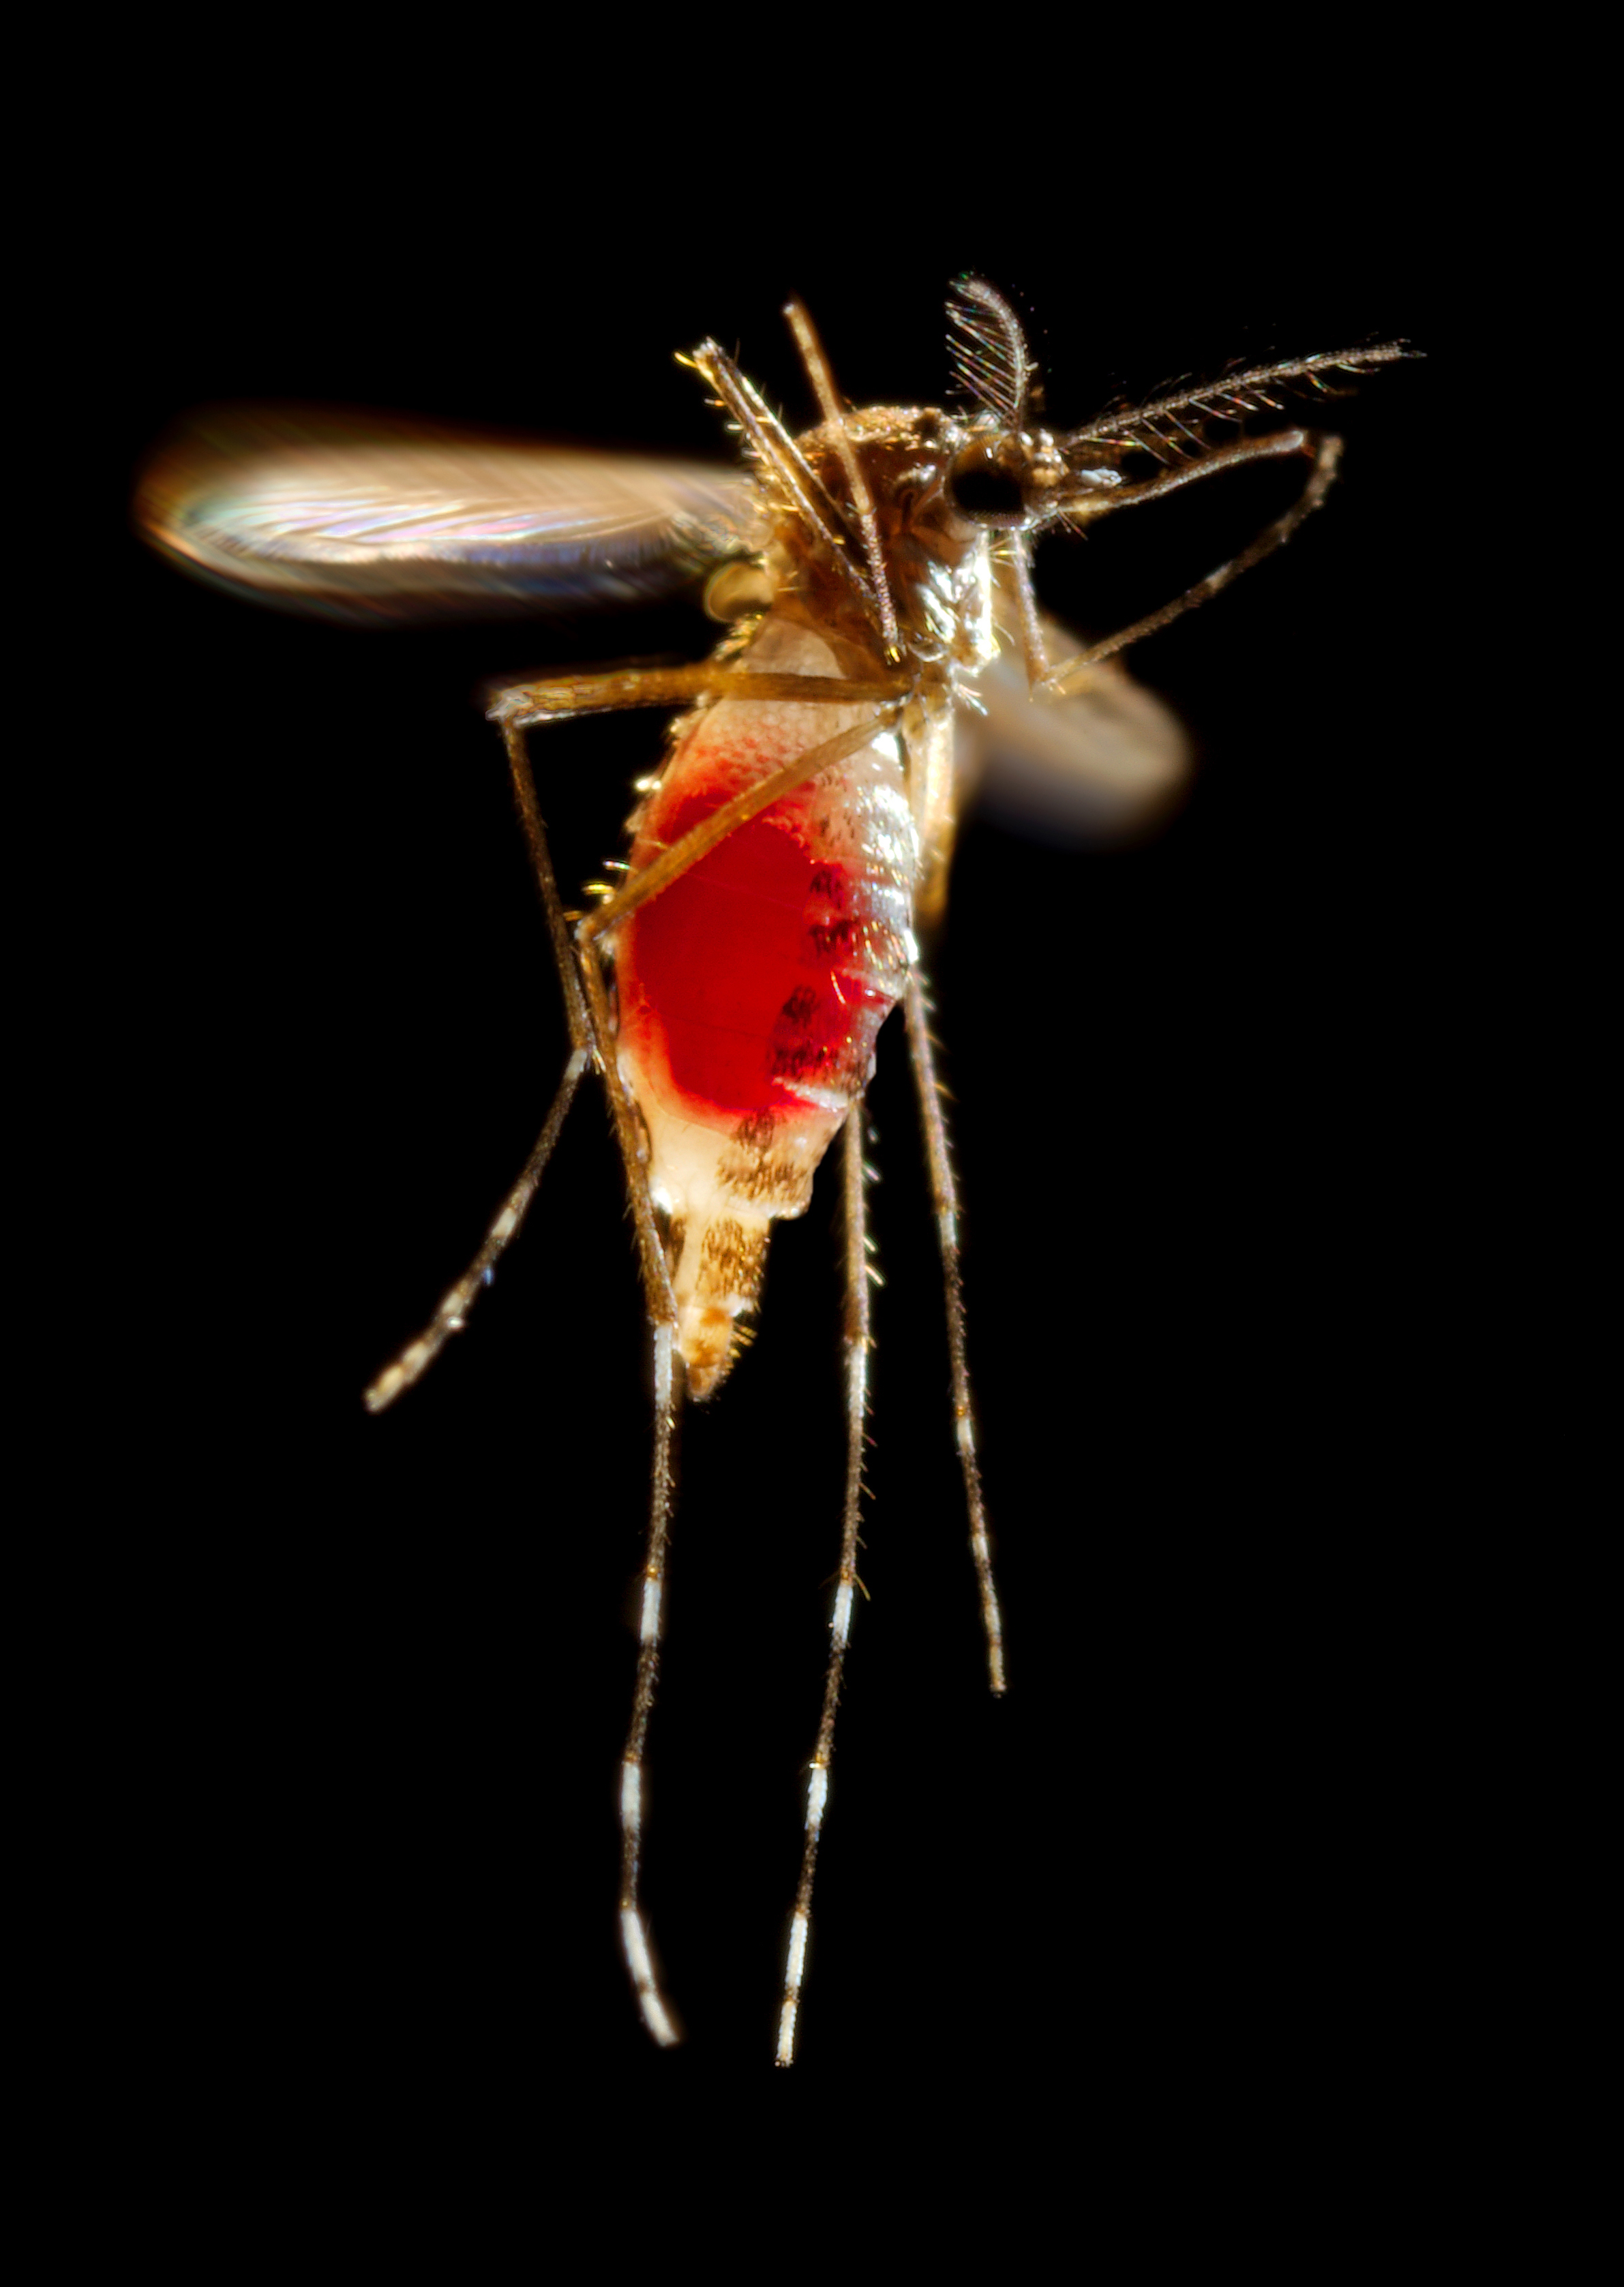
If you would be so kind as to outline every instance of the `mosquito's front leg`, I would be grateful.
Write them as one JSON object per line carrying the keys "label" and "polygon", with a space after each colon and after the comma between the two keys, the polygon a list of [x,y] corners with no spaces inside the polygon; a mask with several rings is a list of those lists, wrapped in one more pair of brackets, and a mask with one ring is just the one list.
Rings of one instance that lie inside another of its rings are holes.
{"label": "mosquito's front leg", "polygon": [[[1343,445],[1340,437],[1303,429],[1294,429],[1215,450],[1191,465],[1175,469],[1139,485],[1123,488],[1111,498],[1110,511],[1151,501],[1224,471],[1259,460],[1306,455],[1312,464],[1302,495],[1282,515],[1273,520],[1236,557],[1214,570],[1167,605],[1042,675],[1032,685],[1034,698],[1060,698],[1085,686],[1089,669],[1206,601],[1280,546],[1322,502],[1335,476]],[[1034,636],[1041,659],[1042,641],[1034,623]]]}

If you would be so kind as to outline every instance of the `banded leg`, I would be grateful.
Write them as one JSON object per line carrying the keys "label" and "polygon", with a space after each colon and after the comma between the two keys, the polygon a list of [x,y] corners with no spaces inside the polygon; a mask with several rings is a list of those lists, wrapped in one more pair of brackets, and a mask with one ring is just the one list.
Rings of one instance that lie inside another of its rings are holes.
{"label": "banded leg", "polygon": [[662,2046],[680,2040],[680,2030],[660,1990],[653,1961],[639,1891],[643,1804],[642,1774],[648,1726],[656,1691],[672,1497],[671,1447],[676,1404],[672,1323],[656,1320],[654,1328],[655,1430],[649,1528],[642,1578],[638,1651],[632,1715],[622,1762],[620,1803],[622,1845],[619,1907],[622,1944],[640,2013],[650,2035]]}
{"label": "banded leg", "polygon": [[[659,1987],[640,1897],[644,1758],[657,1683],[673,1493],[671,1451],[677,1398],[673,1349],[677,1310],[639,1147],[636,1115],[618,1072],[613,1023],[598,962],[580,959],[559,911],[554,946],[566,973],[573,1037],[577,1024],[605,1080],[636,1224],[652,1338],[654,1374],[654,1435],[650,1482],[650,1515],[642,1577],[638,1650],[631,1718],[621,1766],[620,1809],[622,1844],[618,1905],[622,1946],[640,2014],[650,2036],[662,2046],[680,2039],[678,2025]],[[501,722],[527,836],[536,848],[541,821],[522,724],[516,709]]]}
{"label": "banded leg", "polygon": [[864,1193],[862,1104],[853,1105],[845,1123],[843,1156],[846,1246],[846,1293],[844,1334],[846,1354],[847,1467],[841,1554],[820,1721],[808,1777],[802,1865],[791,1920],[775,2061],[782,2067],[792,2063],[818,1848],[825,1808],[838,1699],[856,1587],[864,1428],[867,1397],[867,1362],[870,1345],[867,1248]]}
{"label": "banded leg", "polygon": [[379,1413],[423,1376],[453,1335],[462,1330],[475,1301],[493,1278],[495,1263],[521,1227],[592,1053],[592,1034],[520,731],[503,728],[516,801],[543,903],[555,962],[564,996],[571,1047],[560,1083],[538,1138],[468,1268],[444,1294],[427,1326],[377,1376],[363,1394],[368,1411]]}
{"label": "banded leg", "polygon": [[916,971],[910,975],[905,1003],[910,1050],[919,1099],[943,1270],[955,1430],[970,1526],[970,1539],[987,1650],[990,1687],[995,1695],[1006,1689],[1001,1617],[992,1571],[991,1552],[977,1452],[967,1364],[964,1311],[958,1245],[958,1208],[946,1127],[935,1072],[922,985]]}
{"label": "banded leg", "polygon": [[[673,1347],[676,1308],[638,1144],[635,1115],[620,1079],[614,1047],[614,1029],[596,963],[583,972],[554,891],[549,908],[549,923],[566,988],[573,1040],[581,1039],[577,1056],[596,1061],[608,1092],[637,1231],[652,1334],[654,1373],[654,1437],[650,1484],[650,1515],[642,1579],[638,1662],[631,1720],[622,1760],[620,1804],[622,1842],[619,1905],[622,1947],[644,2024],[657,2043],[669,2046],[681,2038],[671,2011],[660,1991],[640,1900],[643,1764],[648,1724],[655,1696],[672,1501],[671,1450],[676,1404]],[[521,712],[515,707],[500,722],[525,830],[534,854],[545,848]]]}

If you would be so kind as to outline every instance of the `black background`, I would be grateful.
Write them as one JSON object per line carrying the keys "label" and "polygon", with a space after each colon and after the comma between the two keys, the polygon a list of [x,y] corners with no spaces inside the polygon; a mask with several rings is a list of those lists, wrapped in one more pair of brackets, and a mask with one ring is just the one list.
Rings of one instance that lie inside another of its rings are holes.
{"label": "black background", "polygon": [[[122,874],[103,1001],[132,1128],[130,1288],[138,1308],[126,1460],[163,1512],[108,1559],[112,1610],[140,1614],[126,1767],[115,1744],[110,1801],[202,2082],[249,2057],[353,2109],[463,2107],[519,2141],[543,2090],[766,2070],[840,1521],[839,1236],[830,1199],[775,1237],[761,1335],[717,1402],[685,1423],[664,1676],[651,1749],[647,1900],[688,2045],[659,2057],[638,2026],[615,1945],[615,1792],[646,1492],[646,1339],[612,1144],[590,1088],[496,1287],[426,1384],[376,1422],[359,1395],[470,1254],[542,1119],[564,1054],[557,993],[479,680],[589,653],[704,650],[700,617],[364,637],[259,612],[191,585],[127,542],[120,691],[99,800]],[[1410,1136],[1424,1034],[1410,819],[1438,763],[1425,614],[1441,574],[1428,436],[1442,386],[1438,359],[1379,374],[1329,418],[1349,439],[1343,481],[1287,551],[1133,658],[1193,727],[1202,763],[1189,805],[1157,841],[1124,852],[1056,849],[970,820],[945,937],[930,954],[963,1195],[970,1351],[1010,1647],[1009,1700],[988,1700],[950,1428],[938,1277],[900,1026],[887,1029],[871,1104],[881,1265],[866,1546],[807,1983],[802,2072],[1093,2070],[1130,2093],[1260,2060],[1283,2081],[1370,2035],[1416,1921],[1406,1906],[1425,1784],[1398,1785],[1435,1567],[1390,1458],[1428,1403],[1412,1282],[1425,1214]],[[1434,345],[1456,226],[1417,171],[1433,99],[1374,46],[1333,73],[1366,155],[1343,163],[1294,62],[1024,55],[989,94],[963,60],[868,59],[859,100],[830,67],[483,53],[329,108],[276,82],[205,133],[194,89],[151,67],[142,176],[120,233],[115,489],[164,423],[194,402],[252,395],[372,404],[664,452],[725,456],[719,424],[671,353],[714,332],[796,423],[811,417],[780,306],[799,291],[853,402],[939,399],[947,279],[979,269],[1027,313],[1057,426],[1224,363],[1402,335]],[[1280,503],[1261,479],[1039,559],[1045,597],[1080,625],[1117,625],[1220,559]],[[566,888],[595,874],[661,740],[657,717],[561,728],[536,753]]]}

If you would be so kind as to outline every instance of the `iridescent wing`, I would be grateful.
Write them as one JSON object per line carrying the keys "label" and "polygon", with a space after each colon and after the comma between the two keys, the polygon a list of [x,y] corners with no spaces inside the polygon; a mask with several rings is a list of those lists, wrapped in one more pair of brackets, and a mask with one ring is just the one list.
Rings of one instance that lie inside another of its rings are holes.
{"label": "iridescent wing", "polygon": [[579,605],[648,602],[670,594],[725,558],[756,554],[768,536],[755,486],[746,473],[539,444],[470,431],[321,408],[234,406],[199,412],[164,439],[147,464],[137,488],[134,516],[144,537],[187,572],[265,605],[366,625],[517,614]]}

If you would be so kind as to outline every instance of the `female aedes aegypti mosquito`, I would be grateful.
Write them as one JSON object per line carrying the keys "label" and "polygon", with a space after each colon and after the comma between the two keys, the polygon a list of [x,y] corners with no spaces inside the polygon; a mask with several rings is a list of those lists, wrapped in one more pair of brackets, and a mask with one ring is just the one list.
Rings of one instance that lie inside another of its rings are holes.
{"label": "female aedes aegypti mosquito", "polygon": [[[757,1302],[772,1222],[804,1212],[818,1165],[840,1134],[845,1222],[845,1498],[831,1633],[779,2016],[777,2061],[792,2061],[840,1685],[854,1605],[869,1329],[861,1108],[882,1023],[903,1007],[943,1263],[955,1428],[993,1691],[1004,1690],[1004,1652],[973,1428],[958,1261],[957,1201],[927,1024],[916,939],[940,913],[964,782],[1001,754],[1055,776],[1118,822],[1154,811],[1184,776],[1186,746],[1175,718],[1122,673],[1115,654],[1209,597],[1285,542],[1327,493],[1341,449],[1335,435],[1296,424],[1249,433],[1255,415],[1406,354],[1396,343],[1261,365],[1055,433],[1038,424],[1035,372],[1016,314],[990,286],[961,282],[948,303],[955,376],[968,408],[844,408],[806,310],[787,312],[820,418],[792,437],[726,352],[708,340],[688,358],[742,441],[746,466],[724,473],[348,417],[247,408],[201,415],[156,452],[137,496],[145,536],[188,571],[257,600],[354,621],[443,620],[654,597],[707,572],[706,607],[728,630],[704,662],[562,673],[496,690],[487,712],[502,734],[564,995],[571,1049],[536,1145],[468,1269],[366,1397],[379,1411],[420,1377],[465,1318],[525,1215],[583,1075],[591,1068],[606,1086],[631,1205],[654,1357],[654,1443],[635,1697],[621,1781],[622,1943],[644,2022],[661,2045],[678,2035],[654,1967],[639,1891],[644,1762],[661,1645],[677,1405],[719,1389]],[[1304,461],[1302,493],[1245,548],[1182,594],[1104,640],[1082,647],[1039,610],[1031,576],[1032,543],[1250,463]],[[678,709],[662,770],[641,787],[623,877],[573,924],[558,893],[527,746],[531,729],[593,712],[638,707]]]}

